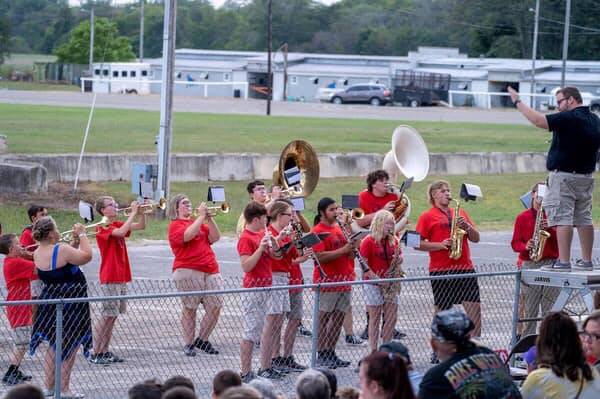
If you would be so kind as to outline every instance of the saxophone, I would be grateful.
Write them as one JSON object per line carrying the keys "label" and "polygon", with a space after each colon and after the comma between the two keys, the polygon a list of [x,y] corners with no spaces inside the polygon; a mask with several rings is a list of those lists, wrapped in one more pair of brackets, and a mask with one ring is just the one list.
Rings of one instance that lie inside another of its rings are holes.
{"label": "saxophone", "polygon": [[534,230],[532,238],[532,247],[529,251],[529,256],[531,260],[535,262],[539,262],[542,258],[545,245],[547,240],[550,236],[550,233],[542,228],[543,218],[543,208],[541,205],[536,217]]}
{"label": "saxophone", "polygon": [[[405,276],[405,274],[401,267],[401,244],[399,240],[394,235],[393,237],[397,244],[397,246],[395,250],[391,261],[389,267],[384,276],[386,278],[400,278]],[[398,281],[394,281],[396,282],[386,283],[381,285],[381,293],[383,298],[385,302],[395,302],[395,297],[400,293],[401,283]]]}
{"label": "saxophone", "polygon": [[456,203],[454,210],[454,214],[451,223],[451,247],[449,250],[449,257],[455,260],[460,259],[462,255],[462,249],[463,237],[467,232],[459,227],[458,226],[458,220],[459,216],[460,204],[458,200],[452,199],[450,200]]}

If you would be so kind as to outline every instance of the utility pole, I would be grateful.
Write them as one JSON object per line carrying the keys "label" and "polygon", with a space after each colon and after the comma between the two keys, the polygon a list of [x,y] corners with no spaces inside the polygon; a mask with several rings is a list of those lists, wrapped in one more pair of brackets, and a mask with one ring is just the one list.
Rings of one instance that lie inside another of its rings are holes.
{"label": "utility pole", "polygon": [[140,0],[140,28],[139,49],[139,62],[143,64],[144,54],[144,6],[145,0]]}
{"label": "utility pole", "polygon": [[287,101],[287,84],[288,76],[287,72],[288,52],[288,44],[284,43],[281,48],[283,49],[284,64],[283,66],[284,70],[284,74],[283,79],[284,77],[283,88],[283,101]]}
{"label": "utility pole", "polygon": [[172,112],[173,90],[174,68],[174,61],[176,14],[177,0],[164,0],[164,7],[163,48],[161,97],[160,120],[160,129],[158,143],[158,168],[157,191],[155,194],[156,200],[161,197],[168,198],[170,190],[170,156],[172,140]]}
{"label": "utility pole", "polygon": [[566,66],[568,50],[569,33],[570,23],[571,4],[571,0],[566,0],[565,21],[564,27],[563,44],[562,61],[561,84],[561,88],[564,88],[566,83],[565,81],[566,79],[565,74],[566,76]]}
{"label": "utility pole", "polygon": [[93,76],[93,64],[94,56],[93,58],[94,50],[94,30],[95,32],[94,23],[94,4],[92,3],[90,15],[90,39],[89,60],[89,68],[91,76]]}
{"label": "utility pole", "polygon": [[268,117],[271,113],[272,86],[272,65],[271,61],[272,43],[272,0],[268,0],[268,8],[267,12],[268,16],[267,21],[267,50],[268,54],[267,67],[267,75],[268,73],[267,82],[267,107],[266,114]]}
{"label": "utility pole", "polygon": [[540,0],[536,0],[535,12],[534,21],[534,33],[532,51],[532,63],[531,74],[530,103],[530,107],[534,108],[535,101],[535,97],[532,95],[536,93],[535,86],[536,64],[537,52],[538,36],[539,16],[540,4]]}

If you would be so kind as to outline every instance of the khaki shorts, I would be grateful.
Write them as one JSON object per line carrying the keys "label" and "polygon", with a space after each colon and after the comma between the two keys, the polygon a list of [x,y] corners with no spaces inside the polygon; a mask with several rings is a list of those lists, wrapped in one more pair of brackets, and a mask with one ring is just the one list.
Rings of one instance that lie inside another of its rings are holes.
{"label": "khaki shorts", "polygon": [[301,320],[303,316],[303,291],[293,292],[289,294],[290,302],[290,311],[286,315],[288,319],[297,319]]}
{"label": "khaki shorts", "polygon": [[[102,301],[102,307],[101,314],[105,317],[115,317],[126,312],[126,300],[115,300],[113,301]],[[110,283],[108,284],[100,284],[102,295],[105,296],[116,296],[127,295],[127,283]]]}
{"label": "khaki shorts", "polygon": [[[182,268],[178,268],[173,273],[173,279],[177,288],[180,292],[193,291],[223,290],[223,280],[220,273],[211,274],[192,269]],[[196,295],[181,297],[183,306],[189,309],[197,309],[200,303],[207,307],[221,307],[223,301],[221,295]]]}
{"label": "khaki shorts", "polygon": [[40,296],[43,289],[43,285],[44,285],[42,281],[38,279],[30,281],[30,286],[31,294],[32,298],[36,298]]}
{"label": "khaki shorts", "polygon": [[32,330],[32,326],[21,326],[13,329],[13,338],[15,346],[20,349],[27,348],[30,342]]}
{"label": "khaki shorts", "polygon": [[243,301],[243,339],[249,341],[259,344],[267,313],[267,311],[271,306],[270,304],[272,296],[270,291],[259,291],[245,294],[242,295]]}
{"label": "khaki shorts", "polygon": [[319,307],[319,311],[329,313],[337,310],[344,313],[350,309],[351,303],[351,291],[345,291],[341,292],[322,292],[320,296]]}
{"label": "khaki shorts", "polygon": [[[386,301],[382,293],[381,286],[376,284],[363,284],[363,291],[365,298],[365,306],[379,306],[383,305]],[[395,296],[393,302],[390,302],[398,305],[399,301],[398,296]],[[390,303],[388,299],[387,303]]]}
{"label": "khaki shorts", "polygon": [[[289,289],[283,289],[281,290],[276,290],[270,291],[271,297],[270,307],[267,314],[271,315],[282,314],[290,311],[290,306]],[[284,286],[289,284],[289,274],[281,272],[274,272],[272,275],[272,286]]]}
{"label": "khaki shorts", "polygon": [[543,206],[546,212],[548,219],[548,226],[566,225],[571,226],[584,226],[592,224],[592,195],[594,183],[592,175],[575,174],[563,172],[550,172],[548,179],[548,189],[543,200]]}

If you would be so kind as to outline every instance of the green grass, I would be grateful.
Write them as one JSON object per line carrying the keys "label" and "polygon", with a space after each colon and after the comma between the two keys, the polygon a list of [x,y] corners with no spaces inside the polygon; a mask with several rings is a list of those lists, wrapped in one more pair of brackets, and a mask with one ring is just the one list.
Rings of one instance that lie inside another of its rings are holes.
{"label": "green grass", "polygon": [[[412,204],[411,223],[415,224],[420,213],[429,208],[425,194],[427,185],[438,178],[443,178],[449,181],[456,190],[462,182],[468,182],[482,186],[484,197],[481,201],[465,203],[462,205],[471,215],[477,226],[482,230],[504,230],[511,229],[516,215],[523,210],[519,197],[529,189],[532,183],[545,177],[541,174],[518,174],[512,175],[462,176],[429,176],[425,181],[415,183],[408,193]],[[308,220],[312,222],[317,201],[325,195],[339,200],[342,194],[354,194],[364,188],[364,180],[360,178],[340,178],[336,179],[321,179],[316,190],[306,201],[306,213]],[[244,182],[212,182],[225,185],[227,198],[232,208],[231,213],[216,217],[223,234],[233,236],[237,219],[247,202]],[[93,195],[89,192],[82,196],[89,201],[104,193],[108,193],[116,198],[123,208],[134,198],[129,192],[131,186],[126,181],[118,183],[95,183],[91,186],[84,183],[83,189],[94,190]],[[5,232],[19,232],[27,222],[26,204],[6,203],[0,207],[0,219]],[[187,194],[195,203],[206,198],[208,183],[173,183],[171,189],[172,195],[182,192]],[[150,220],[146,231],[135,233],[135,238],[166,239],[167,221]],[[49,202],[50,213],[55,216],[60,229],[70,229],[71,225],[80,219],[76,211],[54,210]],[[600,188],[596,186],[593,213],[595,221],[600,217]]]}
{"label": "green grass", "polygon": [[[546,151],[548,146],[546,142],[548,135],[533,127],[525,125],[400,121],[358,120],[330,119],[301,117],[273,117],[246,115],[227,115],[192,113],[175,113],[174,118],[173,151],[181,153],[234,152],[279,153],[285,144],[294,139],[304,139],[311,143],[318,152],[371,152],[383,154],[390,149],[390,141],[393,129],[401,123],[409,124],[419,130],[428,146],[430,152]],[[8,135],[9,151],[13,153],[54,153],[79,152],[90,108],[59,107],[26,105],[0,104],[0,119],[2,123],[2,134]],[[92,123],[86,151],[115,153],[138,152],[155,152],[155,138],[159,129],[159,112],[115,109],[96,109]]]}
{"label": "green grass", "polygon": [[53,84],[49,83],[27,82],[15,82],[4,80],[0,80],[0,89],[18,90],[35,91],[79,91],[80,89],[78,86],[69,84]]}

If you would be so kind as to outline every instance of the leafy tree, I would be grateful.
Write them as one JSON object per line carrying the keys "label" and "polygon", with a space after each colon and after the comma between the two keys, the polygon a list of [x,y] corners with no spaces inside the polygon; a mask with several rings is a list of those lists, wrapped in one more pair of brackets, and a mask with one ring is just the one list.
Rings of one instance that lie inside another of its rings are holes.
{"label": "leafy tree", "polygon": [[[135,55],[127,38],[119,35],[116,24],[105,18],[96,18],[94,25],[94,60],[106,62],[125,61],[130,61],[134,59]],[[58,48],[54,53],[58,58],[58,62],[67,63],[87,64],[89,60],[90,26],[89,21],[84,21],[72,30],[69,40]]]}
{"label": "leafy tree", "polygon": [[3,64],[5,56],[9,55],[10,35],[10,21],[3,15],[0,19],[0,64]]}

